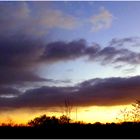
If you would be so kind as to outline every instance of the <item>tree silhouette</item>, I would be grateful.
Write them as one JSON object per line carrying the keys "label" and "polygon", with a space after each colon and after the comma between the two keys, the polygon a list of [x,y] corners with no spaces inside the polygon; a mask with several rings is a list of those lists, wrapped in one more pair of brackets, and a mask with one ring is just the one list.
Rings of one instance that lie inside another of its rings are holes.
{"label": "tree silhouette", "polygon": [[60,123],[61,124],[69,124],[71,119],[68,117],[64,115],[60,116],[60,121],[59,119]]}
{"label": "tree silhouette", "polygon": [[41,115],[43,116],[37,117],[34,119],[28,122],[28,125],[34,127],[48,127],[46,126],[50,127],[57,126],[59,123],[59,121],[55,116],[49,117],[45,115]]}
{"label": "tree silhouette", "polygon": [[59,119],[54,116],[50,117],[46,116],[47,115],[42,115],[42,116],[34,118],[34,119],[28,122],[28,125],[34,127],[55,127],[61,124],[61,125],[64,124],[69,124],[71,119],[68,117],[64,115],[60,116],[60,118]]}

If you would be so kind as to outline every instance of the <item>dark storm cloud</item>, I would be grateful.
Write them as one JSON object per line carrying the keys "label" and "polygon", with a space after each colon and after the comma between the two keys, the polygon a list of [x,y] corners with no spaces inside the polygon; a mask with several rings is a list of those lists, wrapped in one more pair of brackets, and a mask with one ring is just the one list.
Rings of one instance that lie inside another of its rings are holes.
{"label": "dark storm cloud", "polygon": [[93,79],[89,80],[81,83],[73,87],[50,87],[44,86],[39,88],[27,90],[24,94],[21,95],[16,98],[10,98],[12,99],[6,98],[0,98],[0,106],[1,108],[6,107],[16,108],[41,107],[56,107],[64,105],[65,100],[68,99],[72,106],[88,106],[95,105],[104,106],[117,105],[128,104],[133,102],[137,99],[140,99],[140,76],[134,76],[136,77],[121,78],[119,77],[113,78],[99,79],[101,78]]}
{"label": "dark storm cloud", "polygon": [[14,88],[8,87],[0,87],[0,95],[17,95],[18,96],[20,94],[22,93],[18,90]]}
{"label": "dark storm cloud", "polygon": [[43,48],[41,42],[38,40],[33,40],[27,37],[23,36],[15,36],[15,38],[4,38],[0,39],[0,66],[4,67],[8,66],[19,67],[27,67],[33,65],[38,58]]}
{"label": "dark storm cloud", "polygon": [[25,81],[43,81],[46,79],[42,78],[41,78],[33,73],[34,70],[37,66],[38,65],[37,60],[40,55],[40,54],[42,51],[42,45],[39,41],[35,40],[28,39],[23,37],[18,37],[14,38],[0,38],[0,77],[0,84],[5,83],[11,83]]}
{"label": "dark storm cloud", "polygon": [[[55,63],[59,61],[63,61],[72,60],[82,57],[87,56],[87,59],[91,62],[97,62],[103,65],[115,64],[120,63],[134,65],[138,65],[140,62],[140,53],[139,51],[135,52],[128,48],[134,46],[134,44],[137,44],[138,46],[138,41],[135,41],[135,38],[123,38],[125,39],[121,39],[120,43],[128,41],[126,42],[131,44],[126,44],[130,47],[125,46],[127,47],[126,48],[116,47],[117,44],[119,44],[119,41],[114,41],[114,45],[112,40],[110,44],[110,45],[106,47],[102,48],[99,44],[95,43],[92,45],[88,45],[86,41],[87,40],[82,39],[69,42],[60,41],[54,42],[47,44],[41,57],[40,56],[40,61],[52,63]],[[133,44],[132,46],[131,41]]]}
{"label": "dark storm cloud", "polygon": [[41,58],[41,61],[58,62],[56,61],[59,61],[72,60],[80,57],[87,56],[92,54],[93,55],[97,53],[100,48],[101,47],[97,44],[93,44],[92,46],[88,46],[86,41],[82,39],[80,40],[79,40],[68,42],[58,41],[60,42],[54,42],[47,44],[47,47],[46,45],[45,50]]}
{"label": "dark storm cloud", "polygon": [[11,84],[23,84],[24,82],[47,81],[47,79],[39,77],[39,76],[34,73],[34,72],[37,68],[39,63],[37,62],[41,52],[43,51],[43,43],[41,39],[40,38],[39,31],[35,31],[35,29],[38,29],[36,24],[34,24],[34,20],[33,20],[31,15],[30,14],[30,9],[27,3],[25,2],[14,2],[16,3],[8,2],[0,2],[0,55],[0,85],[8,86]]}

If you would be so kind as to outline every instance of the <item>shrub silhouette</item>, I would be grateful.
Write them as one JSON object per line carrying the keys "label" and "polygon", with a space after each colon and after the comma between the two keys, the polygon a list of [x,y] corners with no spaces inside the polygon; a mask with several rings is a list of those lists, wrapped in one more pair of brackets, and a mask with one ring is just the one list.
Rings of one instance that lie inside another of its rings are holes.
{"label": "shrub silhouette", "polygon": [[131,112],[133,121],[136,122],[140,122],[140,101],[138,100],[136,100],[136,103],[132,104],[133,108]]}
{"label": "shrub silhouette", "polygon": [[122,110],[120,110],[120,113],[119,113],[117,118],[116,118],[118,121],[123,123],[124,122],[140,122],[140,101],[139,100],[135,100],[137,101],[133,104],[131,104],[132,108],[126,108]]}
{"label": "shrub silhouette", "polygon": [[59,124],[69,124],[71,119],[68,117],[64,115],[63,114],[60,118],[59,122],[61,123]]}
{"label": "shrub silhouette", "polygon": [[60,116],[60,119],[56,118],[55,116],[49,117],[45,115],[42,115],[42,116],[34,118],[34,119],[28,122],[28,125],[34,127],[55,127],[61,124],[69,124],[71,119],[68,117],[64,115]]}
{"label": "shrub silhouette", "polygon": [[47,127],[57,126],[59,123],[59,118],[58,120],[55,116],[49,117],[45,115],[41,115],[43,116],[37,117],[34,119],[28,122],[28,125],[34,127],[46,127],[49,126]]}

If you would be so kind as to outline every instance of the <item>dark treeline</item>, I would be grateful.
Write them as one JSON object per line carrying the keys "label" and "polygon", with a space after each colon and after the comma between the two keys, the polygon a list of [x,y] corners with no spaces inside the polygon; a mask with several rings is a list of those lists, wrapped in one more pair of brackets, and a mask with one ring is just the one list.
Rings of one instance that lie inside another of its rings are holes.
{"label": "dark treeline", "polygon": [[125,122],[116,124],[114,123],[110,123],[102,124],[98,122],[99,123],[90,124],[86,124],[78,122],[73,123],[65,116],[61,116],[59,119],[55,117],[48,117],[45,115],[41,115],[43,116],[38,117],[33,120],[29,121],[28,126],[11,126],[9,125],[0,127],[0,138],[34,138],[32,139],[41,138],[54,138],[52,139],[64,138],[68,139],[69,138],[81,138],[79,139],[86,138],[140,138],[139,129],[140,131],[140,123],[138,122]]}
{"label": "dark treeline", "polygon": [[66,124],[48,127],[31,127],[21,126],[13,127],[7,126],[0,127],[0,138],[34,138],[32,139],[39,138],[51,138],[55,139],[60,138],[100,138],[140,138],[140,132],[139,134],[140,127],[140,123],[125,123],[127,122],[120,124],[113,124],[115,123],[109,124],[102,124],[98,123],[94,124],[75,124],[77,123],[70,124]]}
{"label": "dark treeline", "polygon": [[42,115],[33,119],[34,120],[30,120],[26,126],[21,125],[3,124],[0,127],[0,138],[20,138],[18,139],[25,138],[30,138],[34,139],[38,138],[38,139],[42,138],[59,139],[66,138],[64,139],[73,138],[81,138],[79,139],[86,138],[84,139],[91,138],[101,138],[99,139],[106,138],[113,138],[111,139],[120,138],[125,138],[127,139],[132,138],[130,139],[136,138],[140,138],[140,132],[139,134],[140,128],[140,100],[135,103],[131,106],[134,108],[121,110],[120,115],[118,115],[116,119],[119,120],[119,123],[109,123],[103,124],[99,122],[97,122],[93,124],[87,124],[80,122],[73,122],[70,118],[70,105],[66,104],[66,115],[63,115],[58,118],[54,116],[50,117],[45,115]]}

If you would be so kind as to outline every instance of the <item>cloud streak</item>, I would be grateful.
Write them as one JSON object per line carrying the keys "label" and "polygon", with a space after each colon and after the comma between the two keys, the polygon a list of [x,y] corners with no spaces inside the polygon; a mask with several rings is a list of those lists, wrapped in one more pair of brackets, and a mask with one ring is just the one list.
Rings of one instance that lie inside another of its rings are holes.
{"label": "cloud streak", "polygon": [[[138,52],[134,52],[128,49],[120,49],[112,47],[106,47],[100,51],[94,58],[93,56],[93,59],[95,59],[100,62],[101,62],[101,64],[105,65],[112,64],[116,64],[118,63],[134,65],[139,65],[140,61],[140,53]],[[92,57],[90,58],[92,59]]]}
{"label": "cloud streak", "polygon": [[120,38],[122,39],[115,38],[110,41],[109,46],[114,47],[127,47],[125,46],[130,45],[130,47],[138,47],[140,44],[140,37],[128,37],[124,38]]}
{"label": "cloud streak", "polygon": [[10,98],[4,98],[0,97],[0,106],[1,108],[8,107],[14,108],[43,107],[56,107],[64,105],[64,100],[69,99],[71,104],[77,106],[91,106],[95,105],[102,106],[106,106],[119,105],[132,103],[135,100],[140,98],[139,91],[140,93],[140,76],[136,76],[134,77],[122,78],[118,77],[114,78],[96,79],[93,79],[85,81],[73,87],[49,87],[45,86],[38,88],[32,89],[25,91],[25,93],[20,95],[16,98],[8,99]]}

